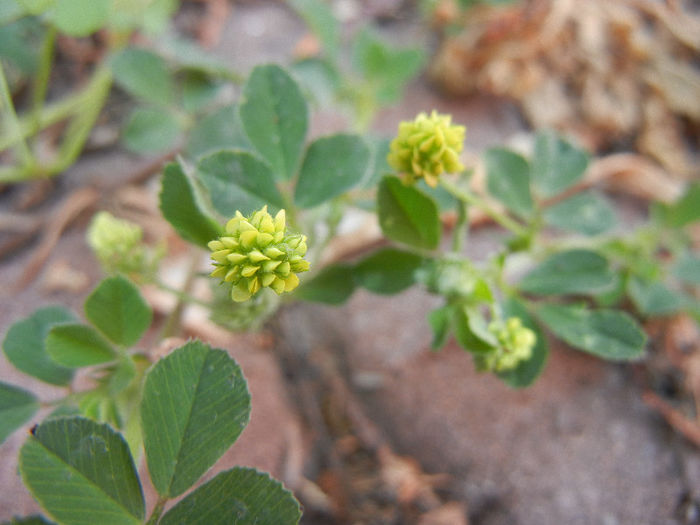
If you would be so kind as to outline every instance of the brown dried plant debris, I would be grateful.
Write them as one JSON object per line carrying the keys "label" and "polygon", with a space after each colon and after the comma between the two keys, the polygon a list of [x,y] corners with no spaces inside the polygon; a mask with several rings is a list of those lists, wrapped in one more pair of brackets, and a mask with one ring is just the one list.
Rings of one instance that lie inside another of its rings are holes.
{"label": "brown dried plant debris", "polygon": [[438,11],[442,27],[458,28],[458,34],[445,38],[433,62],[432,77],[448,91],[459,95],[482,91],[518,100],[527,118],[535,128],[551,127],[576,137],[589,148],[601,150],[632,144],[681,179],[698,175],[697,131],[700,124],[700,71],[696,64],[700,43],[700,13],[690,10],[687,2],[666,2],[651,0],[586,0],[525,0],[506,7],[479,6],[464,12],[448,8],[455,0],[446,0]]}

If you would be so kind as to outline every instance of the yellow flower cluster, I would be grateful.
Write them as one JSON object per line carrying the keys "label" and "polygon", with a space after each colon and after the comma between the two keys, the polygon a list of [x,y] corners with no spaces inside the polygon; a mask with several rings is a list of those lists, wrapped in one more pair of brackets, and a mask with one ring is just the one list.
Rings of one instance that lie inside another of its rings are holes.
{"label": "yellow flower cluster", "polygon": [[210,275],[232,284],[231,297],[236,302],[246,301],[264,287],[269,287],[278,294],[290,291],[298,286],[299,280],[296,273],[309,270],[309,263],[302,258],[307,252],[306,236],[297,234],[287,234],[286,227],[285,210],[280,210],[274,218],[268,213],[266,206],[247,217],[238,212],[225,226],[226,233],[221,237],[208,243],[215,269]]}
{"label": "yellow flower cluster", "polygon": [[464,167],[459,158],[463,145],[466,130],[464,126],[451,125],[451,115],[443,115],[433,111],[429,117],[426,113],[420,113],[414,121],[400,122],[398,135],[390,145],[390,152],[387,158],[389,165],[399,172],[405,174],[407,183],[414,183],[416,179],[423,178],[429,186],[433,187],[437,185],[439,176],[444,173],[457,173],[463,171]]}

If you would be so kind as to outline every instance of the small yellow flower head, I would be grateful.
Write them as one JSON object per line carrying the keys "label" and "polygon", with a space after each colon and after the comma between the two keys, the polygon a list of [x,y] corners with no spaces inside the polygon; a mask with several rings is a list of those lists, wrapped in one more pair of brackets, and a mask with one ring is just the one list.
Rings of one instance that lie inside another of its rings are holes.
{"label": "small yellow flower head", "polygon": [[244,301],[255,295],[262,287],[269,287],[278,294],[290,291],[298,286],[299,280],[296,273],[307,271],[310,264],[302,258],[307,252],[306,236],[297,234],[288,235],[286,231],[285,210],[280,210],[274,218],[267,211],[267,205],[245,218],[239,211],[226,225],[226,233],[221,237],[208,243],[215,269],[210,275],[232,284],[231,298],[238,303]]}
{"label": "small yellow flower head", "polygon": [[499,372],[510,370],[518,366],[520,362],[528,360],[532,355],[533,348],[536,342],[536,334],[530,329],[524,326],[520,318],[512,317],[507,319],[505,323],[493,321],[489,326],[489,330],[495,335],[498,340],[500,347],[491,352],[477,356],[477,367],[481,370],[487,370]]}
{"label": "small yellow flower head", "polygon": [[398,136],[390,143],[390,152],[387,158],[389,165],[397,171],[406,175],[406,182],[410,184],[423,177],[428,185],[434,188],[437,184],[439,176],[444,173],[458,173],[465,169],[459,158],[463,145],[466,130],[464,126],[451,125],[451,116],[439,114],[433,110],[429,117],[424,113],[420,113],[413,122],[400,122]]}
{"label": "small yellow flower head", "polygon": [[100,262],[104,270],[108,273],[122,272],[127,274],[144,272],[148,263],[146,249],[142,243],[143,231],[139,225],[115,217],[108,212],[102,210],[94,216],[87,232],[87,242]]}

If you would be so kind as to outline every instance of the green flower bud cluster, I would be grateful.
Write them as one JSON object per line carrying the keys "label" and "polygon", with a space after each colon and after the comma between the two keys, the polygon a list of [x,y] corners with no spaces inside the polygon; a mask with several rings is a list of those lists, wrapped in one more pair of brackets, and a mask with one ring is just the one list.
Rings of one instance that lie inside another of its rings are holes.
{"label": "green flower bud cluster", "polygon": [[278,294],[295,289],[300,284],[296,273],[307,271],[310,264],[302,258],[307,252],[306,236],[297,234],[287,234],[285,210],[280,210],[274,218],[267,211],[267,205],[246,218],[239,211],[225,226],[226,233],[218,239],[207,244],[212,251],[211,257],[216,268],[210,275],[232,284],[231,297],[236,302],[246,301],[264,287],[269,287]]}
{"label": "green flower bud cluster", "polygon": [[390,143],[390,152],[387,158],[389,165],[397,171],[406,175],[406,180],[410,185],[420,178],[424,178],[427,184],[433,188],[437,185],[439,176],[444,173],[457,173],[463,171],[464,167],[459,158],[459,154],[462,150],[466,130],[464,126],[451,125],[451,115],[443,115],[433,111],[429,117],[426,113],[420,113],[414,121],[405,121],[400,123],[397,137]]}
{"label": "green flower bud cluster", "polygon": [[524,326],[520,318],[510,316],[505,323],[494,321],[489,324],[489,331],[495,335],[499,343],[499,347],[488,353],[476,355],[475,360],[477,368],[481,371],[491,371],[500,372],[510,370],[518,366],[520,362],[528,360],[532,355],[533,348],[536,342],[536,334],[530,329]]}
{"label": "green flower bud cluster", "polygon": [[143,232],[140,226],[129,221],[117,218],[105,211],[101,211],[94,216],[87,232],[87,241],[106,273],[123,273],[131,275],[149,275],[155,271],[159,260],[162,256],[161,250],[151,253],[143,243]]}

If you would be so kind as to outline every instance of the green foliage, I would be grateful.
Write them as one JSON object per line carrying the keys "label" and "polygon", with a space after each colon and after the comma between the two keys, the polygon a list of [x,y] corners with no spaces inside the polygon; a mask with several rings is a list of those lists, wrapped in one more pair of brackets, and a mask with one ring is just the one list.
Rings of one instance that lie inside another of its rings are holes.
{"label": "green foliage", "polygon": [[152,313],[150,308],[141,296],[137,288],[128,280],[120,276],[104,279],[100,284],[88,297],[85,302],[85,309],[86,317],[105,335],[113,342],[119,345],[130,346],[137,342],[151,323]]}
{"label": "green foliage", "polygon": [[194,186],[180,164],[172,163],[165,167],[162,182],[162,187],[160,195],[160,208],[163,215],[171,224],[182,238],[200,246],[205,247],[209,241],[216,238],[222,233],[222,229],[209,214],[205,211],[197,194]]}
{"label": "green foliage", "polygon": [[202,343],[194,341],[187,344],[158,362],[148,374],[144,388],[141,414],[147,460],[152,481],[161,496],[175,497],[187,490],[234,442],[248,423],[250,412],[250,395],[240,369],[223,350],[213,349]]}
{"label": "green foliage", "polygon": [[174,101],[175,91],[167,64],[163,58],[153,52],[139,48],[131,47],[123,50],[111,58],[110,64],[117,84],[133,96],[156,105],[171,105]]}
{"label": "green foliage", "polygon": [[519,288],[523,291],[538,295],[593,294],[611,287],[614,282],[614,275],[610,268],[607,260],[596,252],[580,249],[558,252],[543,262],[524,277],[519,284]]}
{"label": "green foliage", "polygon": [[121,436],[108,426],[78,417],[50,419],[38,426],[20,451],[19,466],[23,480],[33,495],[53,518],[66,525],[86,525],[98,522],[118,524],[140,524],[145,514],[144,498],[133,461],[127,445]]}
{"label": "green foliage", "polygon": [[89,326],[81,324],[64,324],[52,327],[46,339],[46,348],[49,355],[54,361],[60,365],[71,368],[91,366],[113,361],[116,357],[116,353],[105,339],[95,330]]}
{"label": "green foliage", "polygon": [[122,138],[127,149],[137,153],[164,151],[172,148],[180,134],[178,121],[171,112],[156,108],[137,108],[131,114],[124,130]]}
{"label": "green foliage", "polygon": [[616,225],[617,220],[615,212],[607,199],[594,192],[586,192],[577,194],[546,209],[543,216],[546,223],[550,226],[591,236],[607,232]]}
{"label": "green foliage", "polygon": [[298,290],[295,295],[302,300],[331,304],[342,304],[352,295],[356,287],[353,277],[353,269],[351,265],[341,264],[329,266],[323,269],[310,280],[304,283]]}
{"label": "green foliage", "polygon": [[340,134],[320,138],[309,145],[301,167],[295,190],[295,203],[302,208],[313,207],[340,195],[358,184],[362,179],[367,169],[371,153],[359,135]]}
{"label": "green foliage", "polygon": [[603,358],[610,360],[628,360],[637,358],[641,356],[646,342],[646,337],[636,322],[627,314],[621,311],[601,309],[595,310],[576,305],[543,304],[537,311],[538,318],[557,336],[572,346]]}
{"label": "green foliage", "polygon": [[45,339],[53,326],[75,321],[75,316],[67,309],[60,307],[47,307],[38,310],[28,317],[13,324],[8,331],[3,342],[3,349],[8,360],[18,369],[27,374],[54,385],[67,385],[72,379],[73,373],[71,369],[56,364],[49,356],[46,349]]}
{"label": "green foliage", "polygon": [[304,20],[313,32],[317,34],[322,45],[324,52],[332,59],[336,58],[339,50],[340,42],[340,25],[338,21],[334,16],[328,3],[322,0],[289,0],[289,4]]}
{"label": "green foliage", "polygon": [[414,187],[404,185],[396,176],[382,178],[378,189],[377,204],[380,225],[385,236],[395,241],[423,249],[434,249],[438,247],[441,235],[441,228],[436,204],[432,199]]}
{"label": "green foliage", "polygon": [[278,179],[291,179],[297,170],[308,125],[308,111],[306,103],[297,85],[285,71],[276,65],[257,66],[251,74],[243,89],[243,99],[240,105],[240,115],[242,124],[249,139],[261,155],[270,165]]}
{"label": "green foliage", "polygon": [[301,513],[298,503],[282,485],[265,474],[249,468],[238,467],[221,473],[189,494],[164,515],[160,523],[164,525],[172,525],[184,523],[191,525],[228,525],[234,523],[238,525],[292,525],[298,523]]}
{"label": "green foliage", "polygon": [[486,168],[488,189],[490,193],[510,210],[523,217],[529,216],[533,210],[533,203],[530,192],[530,168],[526,159],[512,151],[501,148],[491,148],[485,152],[484,160]]}
{"label": "green foliage", "polygon": [[250,152],[241,150],[223,150],[200,159],[197,168],[199,178],[208,191],[212,204],[217,212],[224,217],[233,217],[237,210],[247,215],[259,209],[266,204],[275,212],[284,207],[284,200],[275,184],[275,177],[269,165],[264,162]]}
{"label": "green foliage", "polygon": [[225,149],[236,150],[252,150],[253,148],[245,134],[240,118],[237,105],[229,105],[218,109],[198,121],[190,131],[185,149],[185,153],[193,159],[197,159],[205,155]]}
{"label": "green foliage", "polygon": [[93,33],[105,25],[108,19],[111,0],[56,0],[52,8],[48,10],[47,14],[50,21],[62,32],[68,35],[78,37],[84,37]]}
{"label": "green foliage", "polygon": [[586,152],[564,140],[554,132],[545,131],[537,134],[534,154],[532,159],[531,170],[533,185],[538,194],[545,198],[554,196],[569,188],[581,179],[588,165],[589,158]]}
{"label": "green foliage", "polygon": [[32,393],[12,385],[0,383],[0,443],[4,442],[7,437],[20,426],[32,418],[39,408],[39,403],[37,398]]}

